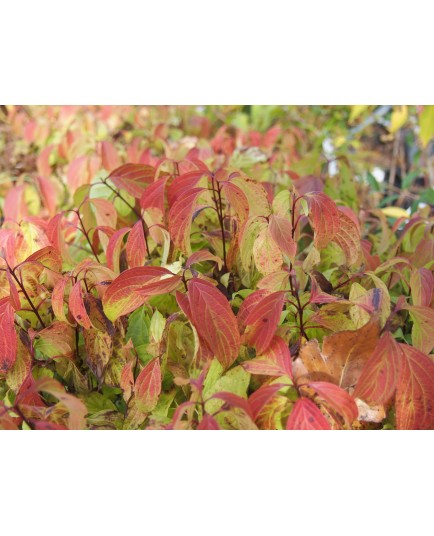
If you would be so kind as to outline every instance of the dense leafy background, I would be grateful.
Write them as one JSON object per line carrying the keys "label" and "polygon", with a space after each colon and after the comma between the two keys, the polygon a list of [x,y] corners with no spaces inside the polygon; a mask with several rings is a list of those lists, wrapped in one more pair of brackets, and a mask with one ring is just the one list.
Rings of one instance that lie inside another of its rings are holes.
{"label": "dense leafy background", "polygon": [[432,206],[434,202],[434,106],[342,106],[72,107],[7,107],[0,110],[0,188],[2,219],[0,234],[0,427],[6,428],[291,429],[434,428],[434,365],[431,354],[434,344],[433,280],[434,246]]}

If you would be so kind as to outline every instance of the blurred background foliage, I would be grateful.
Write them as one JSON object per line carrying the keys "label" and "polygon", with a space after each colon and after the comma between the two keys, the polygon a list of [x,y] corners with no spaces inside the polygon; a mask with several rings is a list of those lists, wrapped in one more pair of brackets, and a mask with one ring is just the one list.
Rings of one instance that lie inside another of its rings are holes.
{"label": "blurred background foliage", "polygon": [[[155,164],[165,158],[177,160],[193,156],[201,159],[215,167],[225,166],[241,169],[259,181],[285,186],[301,177],[314,177],[327,194],[353,208],[396,207],[396,215],[411,214],[418,209],[434,205],[434,106],[395,105],[313,106],[287,105],[208,105],[204,106],[0,106],[0,199],[4,199],[10,186],[23,181],[32,184],[35,174],[49,177],[62,200],[61,206],[66,206],[74,191],[68,178],[80,157],[100,154],[100,143],[107,140],[114,146],[121,162],[140,161]],[[31,212],[38,214],[37,198],[28,192],[28,200],[36,205]]]}

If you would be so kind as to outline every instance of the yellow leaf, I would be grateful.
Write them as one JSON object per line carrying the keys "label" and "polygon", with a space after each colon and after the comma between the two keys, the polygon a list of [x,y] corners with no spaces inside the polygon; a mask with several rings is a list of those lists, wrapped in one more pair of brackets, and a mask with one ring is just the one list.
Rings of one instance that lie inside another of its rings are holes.
{"label": "yellow leaf", "polygon": [[271,236],[268,226],[260,231],[253,245],[253,255],[256,267],[260,273],[266,275],[275,272],[281,268],[283,261],[281,250]]}
{"label": "yellow leaf", "polygon": [[346,140],[345,136],[339,136],[335,138],[334,143],[335,148],[338,148],[342,146],[346,141]]}
{"label": "yellow leaf", "polygon": [[434,105],[425,105],[419,117],[420,134],[420,138],[424,147],[426,147],[429,142],[434,136]]}
{"label": "yellow leaf", "polygon": [[410,217],[406,210],[400,207],[385,207],[381,209],[381,210],[385,216],[395,218],[400,218],[402,217],[406,218]]}
{"label": "yellow leaf", "polygon": [[351,111],[349,121],[351,123],[355,121],[368,107],[368,105],[355,105],[351,106]]}
{"label": "yellow leaf", "polygon": [[394,106],[391,119],[391,124],[389,129],[391,133],[394,133],[404,126],[408,119],[408,109],[406,105],[401,106]]}

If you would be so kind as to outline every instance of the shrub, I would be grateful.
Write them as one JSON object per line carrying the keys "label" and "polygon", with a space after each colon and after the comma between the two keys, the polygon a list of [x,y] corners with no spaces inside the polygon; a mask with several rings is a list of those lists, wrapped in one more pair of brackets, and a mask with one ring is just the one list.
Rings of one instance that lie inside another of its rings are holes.
{"label": "shrub", "polygon": [[[358,153],[353,157],[347,140],[334,155],[341,161],[338,175],[329,174],[326,161],[320,154],[324,134],[311,137],[291,118],[294,111],[259,107],[252,110],[223,109],[232,122],[219,127],[214,111],[177,110],[178,124],[169,108],[38,108],[30,110],[11,107],[3,140],[8,161],[0,244],[0,427],[44,429],[295,429],[434,428],[434,363],[430,354],[434,346],[433,275],[434,253],[433,219],[428,205],[419,205],[420,196],[429,201],[430,188],[420,191],[409,211],[382,193],[372,174],[367,183],[360,179]],[[349,110],[328,110],[339,128],[347,122]],[[247,127],[238,125],[244,116],[251,122]]]}

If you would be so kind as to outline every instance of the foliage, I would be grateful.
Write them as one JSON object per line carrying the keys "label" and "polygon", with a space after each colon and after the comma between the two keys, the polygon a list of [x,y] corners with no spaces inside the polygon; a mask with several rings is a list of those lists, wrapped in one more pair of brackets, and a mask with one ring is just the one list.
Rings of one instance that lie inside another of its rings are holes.
{"label": "foliage", "polygon": [[[434,429],[434,318],[433,301],[434,235],[431,140],[434,133],[433,107],[341,107],[214,106],[206,107],[32,107],[7,106],[0,129],[0,187],[2,218],[0,242],[0,428],[9,429],[424,429]],[[377,182],[374,172],[386,168],[388,180]],[[413,158],[403,161],[403,150],[411,148]],[[376,139],[378,124],[384,132]]]}

